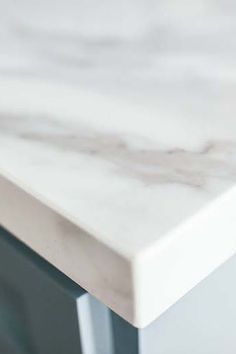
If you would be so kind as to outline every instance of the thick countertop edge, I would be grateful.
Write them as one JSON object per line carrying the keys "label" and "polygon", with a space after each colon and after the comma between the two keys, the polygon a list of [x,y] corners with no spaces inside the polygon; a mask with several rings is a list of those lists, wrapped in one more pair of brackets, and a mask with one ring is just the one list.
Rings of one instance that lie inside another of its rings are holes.
{"label": "thick countertop edge", "polygon": [[[0,192],[3,202],[0,206],[1,224],[19,239],[109,307],[136,327],[142,328],[147,326],[225,261],[233,255],[236,250],[235,234],[236,230],[236,220],[235,216],[236,204],[236,188],[231,189],[171,233],[161,244],[158,242],[138,253],[133,257],[127,258],[97,240],[88,233],[41,202],[2,175],[0,175]],[[33,219],[33,223],[28,222]]]}
{"label": "thick countertop edge", "polygon": [[0,174],[0,193],[1,197],[0,210],[0,224],[17,238],[61,271],[87,291],[128,321],[132,323],[133,313],[133,292],[132,269],[131,263],[129,260],[113,250],[108,246],[97,240],[90,234],[43,203],[10,180]]}
{"label": "thick countertop edge", "polygon": [[6,171],[0,168],[0,178],[13,185],[20,191],[31,198],[37,203],[46,207],[49,211],[53,212],[59,216],[62,219],[72,224],[80,230],[81,230],[89,236],[94,241],[102,244],[113,252],[117,253],[117,255],[124,259],[131,260],[136,255],[132,253],[125,252],[125,250],[117,247],[117,245],[107,244],[105,240],[104,243],[101,236],[100,238],[96,231],[89,226],[84,224],[82,221],[77,218],[76,219],[69,213],[64,209],[55,204],[50,200],[42,195],[37,190],[37,192],[29,186],[24,184],[21,180],[17,179]]}

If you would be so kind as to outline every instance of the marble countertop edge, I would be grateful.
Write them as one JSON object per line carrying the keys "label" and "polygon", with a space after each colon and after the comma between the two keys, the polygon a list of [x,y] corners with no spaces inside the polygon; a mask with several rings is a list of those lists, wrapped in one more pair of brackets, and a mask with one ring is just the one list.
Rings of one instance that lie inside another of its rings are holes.
{"label": "marble countertop edge", "polygon": [[[233,211],[236,207],[236,186],[230,189],[193,216],[162,237],[162,241],[159,240],[137,252],[128,255],[98,239],[95,234],[70,218],[60,210],[54,210],[53,205],[49,202],[41,199],[39,194],[35,194],[6,172],[1,170],[0,176],[22,191],[27,201],[29,196],[38,205],[44,204],[48,213],[54,212],[70,226],[61,230],[63,235],[54,234],[56,240],[58,236],[57,252],[55,256],[45,242],[51,242],[47,239],[53,236],[50,224],[47,225],[48,235],[44,235],[45,239],[40,241],[40,247],[32,243],[29,233],[28,238],[22,239],[22,234],[27,234],[27,226],[26,219],[22,218],[22,224],[18,220],[2,219],[2,224],[16,235],[21,240],[88,291],[136,327],[142,328],[147,326],[225,261],[232,256],[236,249],[235,239],[236,225]],[[83,256],[85,249],[88,256],[81,264],[89,271],[85,278],[81,272],[76,270],[79,265],[78,257]],[[90,276],[94,271],[90,263],[95,251],[96,258],[96,267],[101,267],[101,273],[96,274],[95,279]],[[43,219],[43,213],[32,227],[38,237],[38,227]],[[67,260],[62,259],[66,253],[58,254],[63,248],[68,247]],[[86,247],[80,245],[81,231],[85,239]],[[26,216],[30,208],[30,202],[26,205],[24,200]],[[68,230],[71,237],[65,238]],[[60,237],[63,236],[64,240],[60,245]],[[15,207],[13,214],[20,209]],[[78,240],[73,239],[74,235],[78,236]],[[73,230],[71,234],[71,224]],[[68,258],[71,253],[72,258]]]}
{"label": "marble countertop edge", "polygon": [[42,205],[43,205],[50,210],[56,213],[60,218],[65,220],[72,224],[79,229],[82,230],[94,240],[102,244],[106,247],[109,248],[118,255],[123,258],[129,260],[136,256],[123,250],[119,249],[115,246],[109,245],[105,242],[104,243],[104,238],[99,237],[96,231],[90,227],[86,225],[77,218],[76,218],[61,207],[57,205],[47,198],[45,196],[41,195],[39,191],[36,191],[29,186],[25,184],[20,180],[11,175],[10,173],[0,168],[0,177],[8,181],[13,185],[20,190],[25,194],[30,196],[37,202]]}

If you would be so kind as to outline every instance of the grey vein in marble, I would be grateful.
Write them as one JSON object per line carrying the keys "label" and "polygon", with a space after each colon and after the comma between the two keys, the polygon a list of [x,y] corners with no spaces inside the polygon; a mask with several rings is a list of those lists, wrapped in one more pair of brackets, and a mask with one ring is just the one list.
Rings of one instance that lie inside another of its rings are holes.
{"label": "grey vein in marble", "polygon": [[[130,148],[122,136],[102,133],[89,128],[81,127],[78,124],[74,127],[67,124],[61,124],[47,117],[34,116],[34,119],[23,116],[6,115],[2,114],[0,121],[0,128],[1,134],[10,136],[43,144],[48,144],[55,148],[84,154],[107,160],[112,163],[117,167],[119,172],[126,174],[131,177],[136,178],[147,184],[174,183],[203,188],[209,178],[224,179],[229,182],[236,181],[236,161],[232,161],[232,155],[236,155],[236,142],[224,141],[207,142],[204,148],[199,151],[189,151],[182,149],[169,150],[141,149]],[[34,124],[37,119],[37,126]]]}

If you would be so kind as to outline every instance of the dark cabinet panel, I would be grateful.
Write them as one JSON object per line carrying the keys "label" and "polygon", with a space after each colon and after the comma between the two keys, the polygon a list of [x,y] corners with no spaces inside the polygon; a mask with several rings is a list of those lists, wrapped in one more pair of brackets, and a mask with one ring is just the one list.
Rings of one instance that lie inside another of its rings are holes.
{"label": "dark cabinet panel", "polygon": [[0,353],[8,354],[81,354],[80,332],[78,316],[78,299],[86,295],[85,291],[24,245],[2,228],[0,228]]}

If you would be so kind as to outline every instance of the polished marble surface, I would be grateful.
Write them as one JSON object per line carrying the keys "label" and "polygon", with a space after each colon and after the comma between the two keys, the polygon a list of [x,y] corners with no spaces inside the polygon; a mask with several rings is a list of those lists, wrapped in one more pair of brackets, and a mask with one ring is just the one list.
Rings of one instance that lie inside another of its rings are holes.
{"label": "polished marble surface", "polygon": [[[236,171],[236,64],[235,19],[236,7],[233,1],[199,1],[193,4],[188,1],[72,1],[41,1],[37,3],[27,0],[18,2],[0,0],[0,190],[3,197],[0,206],[0,222],[38,252],[128,320],[139,326],[144,326],[159,315],[194,285],[235,252],[236,244],[234,215]],[[90,271],[91,256],[99,273],[94,277]],[[43,209],[36,215],[31,206],[37,201]],[[80,235],[82,229],[90,241],[81,244]],[[60,233],[55,225],[54,211],[61,224]],[[69,235],[67,223],[73,224],[73,238]],[[38,231],[46,219],[43,237]],[[86,270],[90,275],[82,275],[81,265]],[[32,238],[28,229],[38,235]],[[96,256],[97,246],[103,250]],[[125,293],[117,295],[119,287]],[[102,264],[107,254],[107,265]],[[26,218],[32,210],[32,217]],[[78,253],[84,260],[78,260]]]}

